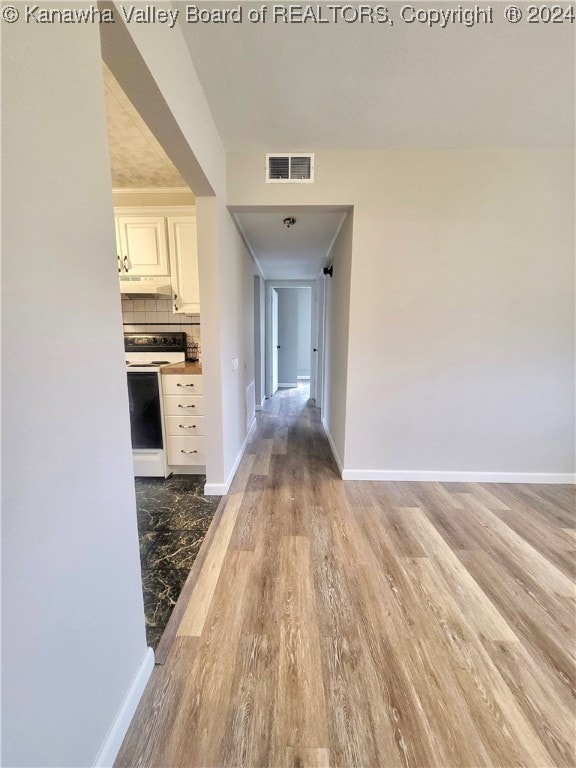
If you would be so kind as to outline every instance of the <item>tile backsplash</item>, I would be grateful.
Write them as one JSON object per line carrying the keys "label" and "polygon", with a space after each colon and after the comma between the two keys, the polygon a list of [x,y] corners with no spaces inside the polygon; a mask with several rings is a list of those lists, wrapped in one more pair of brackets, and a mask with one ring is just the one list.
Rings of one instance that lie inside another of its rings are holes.
{"label": "tile backsplash", "polygon": [[133,332],[176,331],[185,332],[187,336],[188,356],[191,356],[191,345],[197,345],[198,355],[201,355],[201,343],[200,316],[177,313],[172,312],[172,304],[169,299],[141,298],[131,298],[122,296],[122,309],[124,332]]}

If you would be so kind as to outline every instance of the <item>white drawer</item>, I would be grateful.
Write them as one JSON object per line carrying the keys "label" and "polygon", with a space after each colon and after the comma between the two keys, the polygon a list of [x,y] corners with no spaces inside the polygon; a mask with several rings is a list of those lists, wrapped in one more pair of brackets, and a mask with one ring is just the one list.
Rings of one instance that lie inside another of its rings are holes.
{"label": "white drawer", "polygon": [[166,428],[166,434],[170,436],[173,435],[183,436],[187,435],[192,436],[204,436],[204,430],[203,417],[192,417],[184,415],[180,417],[176,416],[169,416],[165,418]]}
{"label": "white drawer", "polygon": [[162,375],[162,386],[164,394],[171,395],[190,395],[203,394],[203,381],[201,375]]}
{"label": "white drawer", "polygon": [[203,396],[165,395],[163,399],[165,416],[179,416],[186,415],[190,416],[203,415]]}
{"label": "white drawer", "polygon": [[181,465],[205,465],[205,450],[204,437],[184,436],[169,436],[167,439],[167,446],[168,464],[172,466]]}

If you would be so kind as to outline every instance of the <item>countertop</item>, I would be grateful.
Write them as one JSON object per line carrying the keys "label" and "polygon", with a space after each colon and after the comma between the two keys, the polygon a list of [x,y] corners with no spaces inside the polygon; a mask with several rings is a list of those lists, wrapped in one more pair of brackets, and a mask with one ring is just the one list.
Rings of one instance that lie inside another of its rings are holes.
{"label": "countertop", "polygon": [[202,368],[201,364],[197,362],[185,361],[186,362],[176,363],[160,367],[160,374],[165,375],[175,374],[178,375],[202,375]]}

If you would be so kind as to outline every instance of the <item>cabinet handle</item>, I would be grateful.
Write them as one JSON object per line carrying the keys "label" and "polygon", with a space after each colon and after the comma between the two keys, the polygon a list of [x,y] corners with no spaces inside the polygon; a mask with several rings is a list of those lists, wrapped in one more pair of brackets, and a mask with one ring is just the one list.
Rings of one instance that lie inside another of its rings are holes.
{"label": "cabinet handle", "polygon": [[118,268],[118,272],[121,273],[122,271],[122,265],[121,261],[120,256],[121,255],[117,254]]}
{"label": "cabinet handle", "polygon": [[177,294],[174,294],[173,302],[174,304],[174,311],[178,311],[177,298]]}
{"label": "cabinet handle", "polygon": [[179,427],[179,428],[186,429],[192,429],[196,428],[196,425],[184,425],[180,424]]}
{"label": "cabinet handle", "polygon": [[123,258],[123,264],[125,272],[128,272],[129,270],[128,261],[128,257],[126,254]]}
{"label": "cabinet handle", "polygon": [[181,449],[181,451],[180,452],[184,454],[197,454],[198,452],[198,450],[189,450]]}
{"label": "cabinet handle", "polygon": [[187,384],[177,383],[177,386],[183,388],[189,387],[193,387],[196,385],[192,383]]}
{"label": "cabinet handle", "polygon": [[178,404],[178,407],[183,408],[194,408],[197,407],[193,404],[188,405],[182,404]]}

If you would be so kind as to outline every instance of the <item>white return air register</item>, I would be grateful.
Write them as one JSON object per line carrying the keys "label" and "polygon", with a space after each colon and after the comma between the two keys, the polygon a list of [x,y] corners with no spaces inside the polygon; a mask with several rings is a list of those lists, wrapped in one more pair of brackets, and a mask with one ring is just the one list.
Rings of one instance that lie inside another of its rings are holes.
{"label": "white return air register", "polygon": [[312,183],[314,180],[314,153],[272,153],[266,155],[266,183]]}

